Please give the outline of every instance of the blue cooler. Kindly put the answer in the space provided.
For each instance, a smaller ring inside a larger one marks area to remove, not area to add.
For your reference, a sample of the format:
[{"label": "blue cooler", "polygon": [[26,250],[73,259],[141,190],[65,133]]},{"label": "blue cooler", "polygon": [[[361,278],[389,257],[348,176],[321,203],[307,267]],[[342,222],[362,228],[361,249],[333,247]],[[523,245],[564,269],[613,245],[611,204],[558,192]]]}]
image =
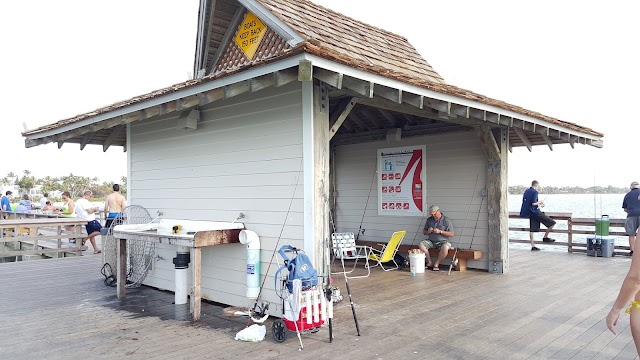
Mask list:
[{"label": "blue cooler", "polygon": [[587,237],[587,256],[608,257],[613,257],[615,248],[614,238],[600,237]]}]

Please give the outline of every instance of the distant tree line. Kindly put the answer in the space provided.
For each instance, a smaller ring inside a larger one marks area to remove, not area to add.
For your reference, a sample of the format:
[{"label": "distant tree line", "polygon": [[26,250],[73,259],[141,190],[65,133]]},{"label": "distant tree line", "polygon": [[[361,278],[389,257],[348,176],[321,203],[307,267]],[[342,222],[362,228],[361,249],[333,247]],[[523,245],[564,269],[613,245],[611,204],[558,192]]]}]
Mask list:
[{"label": "distant tree line", "polygon": [[[542,187],[540,192],[546,194],[625,194],[630,190],[625,187],[616,187],[611,185],[605,186],[607,187],[601,186],[584,187],[574,186],[565,186],[563,187],[547,186]],[[517,186],[509,186],[509,194],[523,194],[525,190],[531,186],[515,185]]]},{"label": "distant tree line", "polygon": [[[112,187],[113,183],[107,182],[100,182],[97,177],[88,177],[73,175],[71,172],[68,176],[56,177],[47,176],[43,178],[35,178],[29,170],[24,170],[22,177],[10,171],[5,177],[0,179],[0,183],[7,185],[14,184],[20,188],[21,193],[27,193],[37,185],[42,186],[42,193],[49,193],[55,191],[69,191],[73,199],[81,196],[85,190],[91,190],[95,198],[101,198],[105,197],[112,192]],[[127,180],[126,176],[121,176],[120,189],[121,193],[126,194],[126,186]]]}]

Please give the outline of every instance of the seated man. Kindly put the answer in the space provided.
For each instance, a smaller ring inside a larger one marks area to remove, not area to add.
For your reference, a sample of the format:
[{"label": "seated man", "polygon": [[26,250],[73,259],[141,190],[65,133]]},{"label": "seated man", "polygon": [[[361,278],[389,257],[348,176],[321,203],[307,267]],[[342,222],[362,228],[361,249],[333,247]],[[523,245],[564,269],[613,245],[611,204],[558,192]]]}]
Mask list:
[{"label": "seated man", "polygon": [[[437,205],[431,205],[429,208],[430,217],[426,221],[423,234],[428,236],[428,239],[422,241],[419,245],[420,250],[426,254],[427,268],[435,271],[439,271],[440,262],[447,257],[451,245],[448,241],[448,239],[454,236],[453,226],[450,220],[441,213]],[[433,264],[428,250],[431,248],[440,249],[436,262]]]}]

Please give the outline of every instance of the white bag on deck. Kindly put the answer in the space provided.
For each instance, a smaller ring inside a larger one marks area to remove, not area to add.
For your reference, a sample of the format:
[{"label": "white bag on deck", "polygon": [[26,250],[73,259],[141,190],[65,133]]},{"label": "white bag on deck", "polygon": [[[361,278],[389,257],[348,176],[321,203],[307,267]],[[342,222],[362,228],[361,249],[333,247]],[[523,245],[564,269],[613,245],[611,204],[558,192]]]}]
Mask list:
[{"label": "white bag on deck", "polygon": [[252,342],[262,341],[266,334],[266,327],[263,325],[258,325],[254,324],[244,329],[237,333],[235,337],[235,340],[247,341]]}]

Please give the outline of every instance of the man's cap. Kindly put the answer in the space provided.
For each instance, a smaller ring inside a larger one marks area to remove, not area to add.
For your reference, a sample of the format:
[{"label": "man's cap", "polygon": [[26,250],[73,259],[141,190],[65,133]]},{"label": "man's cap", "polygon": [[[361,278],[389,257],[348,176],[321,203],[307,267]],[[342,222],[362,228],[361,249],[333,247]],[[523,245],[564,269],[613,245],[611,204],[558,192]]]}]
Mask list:
[{"label": "man's cap", "polygon": [[640,188],[640,183],[636,181],[634,181],[630,184],[630,188]]},{"label": "man's cap", "polygon": [[429,208],[429,213],[437,211],[440,209],[439,206],[435,205],[431,205]]},{"label": "man's cap", "polygon": [[20,200],[19,204],[22,205],[26,205],[26,201],[24,200]]}]

